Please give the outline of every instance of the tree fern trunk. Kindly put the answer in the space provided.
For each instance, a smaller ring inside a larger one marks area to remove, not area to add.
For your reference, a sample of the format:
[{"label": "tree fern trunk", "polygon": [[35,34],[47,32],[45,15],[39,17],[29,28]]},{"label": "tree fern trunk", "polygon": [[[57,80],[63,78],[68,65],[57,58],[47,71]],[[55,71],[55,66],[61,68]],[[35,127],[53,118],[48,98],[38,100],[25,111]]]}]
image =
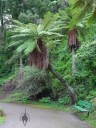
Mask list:
[{"label": "tree fern trunk", "polygon": [[20,72],[24,71],[23,70],[23,61],[21,53],[20,54]]},{"label": "tree fern trunk", "polygon": [[68,83],[66,80],[61,77],[58,73],[54,71],[53,67],[52,67],[50,64],[49,69],[51,72],[52,74],[53,72],[53,74],[57,79],[61,81],[68,91],[71,99],[72,101],[71,105],[72,104],[75,104],[77,100],[77,96],[73,89]]},{"label": "tree fern trunk", "polygon": [[72,52],[72,75],[73,77],[76,72],[76,53],[73,47]]},{"label": "tree fern trunk", "polygon": [[3,32],[4,25],[3,20],[3,1],[1,1],[0,5],[1,7],[0,8],[1,8],[0,12],[1,16],[0,15],[1,23],[1,32]]}]

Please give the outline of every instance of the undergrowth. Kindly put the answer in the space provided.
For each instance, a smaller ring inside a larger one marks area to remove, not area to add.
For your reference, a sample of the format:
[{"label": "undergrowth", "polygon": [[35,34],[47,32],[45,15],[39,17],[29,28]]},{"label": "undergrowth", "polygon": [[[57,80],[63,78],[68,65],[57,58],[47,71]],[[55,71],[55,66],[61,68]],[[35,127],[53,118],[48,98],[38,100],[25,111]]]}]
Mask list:
[{"label": "undergrowth", "polygon": [[0,124],[4,123],[5,119],[3,110],[0,109]]}]

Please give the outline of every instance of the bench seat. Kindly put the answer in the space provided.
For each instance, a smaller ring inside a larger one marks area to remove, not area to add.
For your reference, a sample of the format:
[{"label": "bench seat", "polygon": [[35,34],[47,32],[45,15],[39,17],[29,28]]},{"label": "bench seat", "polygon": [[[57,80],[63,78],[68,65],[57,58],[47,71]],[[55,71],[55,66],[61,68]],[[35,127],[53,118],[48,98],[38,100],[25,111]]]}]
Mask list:
[{"label": "bench seat", "polygon": [[88,110],[76,105],[73,106],[73,107],[83,112],[88,112]]}]

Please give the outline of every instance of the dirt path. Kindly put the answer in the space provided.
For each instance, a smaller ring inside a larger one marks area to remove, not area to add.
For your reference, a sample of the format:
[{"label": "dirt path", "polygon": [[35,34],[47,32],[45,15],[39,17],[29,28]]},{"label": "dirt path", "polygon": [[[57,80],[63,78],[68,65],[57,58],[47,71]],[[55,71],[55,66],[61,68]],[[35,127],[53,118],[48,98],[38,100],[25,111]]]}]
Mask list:
[{"label": "dirt path", "polygon": [[[2,126],[1,124],[0,128],[88,128],[88,126],[85,122],[81,121],[73,115],[69,113],[65,112],[50,110],[45,110],[34,108],[24,105],[13,104],[7,103],[0,103],[0,108],[2,108],[6,114],[6,121]],[[27,122],[26,126],[23,125],[22,121],[19,120],[21,119],[20,116],[25,112],[25,108],[30,117],[30,121]]]}]

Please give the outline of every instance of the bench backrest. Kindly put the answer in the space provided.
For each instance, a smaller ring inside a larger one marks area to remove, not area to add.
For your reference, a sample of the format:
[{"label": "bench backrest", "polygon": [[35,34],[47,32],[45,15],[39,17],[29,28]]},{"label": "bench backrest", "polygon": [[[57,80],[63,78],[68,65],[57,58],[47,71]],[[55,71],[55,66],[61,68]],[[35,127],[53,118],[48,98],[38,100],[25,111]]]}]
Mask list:
[{"label": "bench backrest", "polygon": [[77,104],[82,107],[84,107],[88,109],[90,109],[92,106],[92,104],[86,101],[84,101],[80,100],[80,102],[79,100]]}]

